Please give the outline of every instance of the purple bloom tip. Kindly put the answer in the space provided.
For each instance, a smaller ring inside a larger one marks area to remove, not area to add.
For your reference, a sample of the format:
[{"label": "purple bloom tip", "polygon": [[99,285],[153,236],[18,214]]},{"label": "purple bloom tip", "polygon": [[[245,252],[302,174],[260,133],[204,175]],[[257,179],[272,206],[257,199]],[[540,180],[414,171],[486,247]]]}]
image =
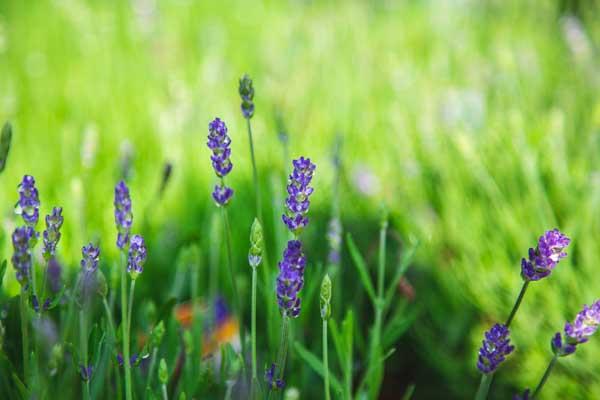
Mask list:
[{"label": "purple bloom tip", "polygon": [[48,259],[55,255],[56,247],[61,237],[60,229],[61,229],[64,219],[62,215],[62,207],[54,207],[51,214],[47,215],[45,219],[46,223],[46,229],[43,233],[43,240],[44,244],[43,253],[45,258]]},{"label": "purple bloom tip", "polygon": [[495,324],[489,331],[485,332],[484,339],[482,342],[482,346],[479,351],[477,365],[478,369],[485,374],[493,373],[504,360],[506,356],[510,354],[514,350],[514,346],[510,345],[509,331],[507,327],[501,324]]},{"label": "purple bloom tip", "polygon": [[138,235],[132,235],[129,249],[128,258],[127,270],[131,275],[134,280],[137,276],[137,275],[143,272],[143,266],[146,260],[147,256],[147,251],[146,247],[145,242],[142,236]]},{"label": "purple bloom tip", "polygon": [[222,184],[217,184],[212,192],[212,196],[218,207],[219,206],[223,206],[227,205],[230,201],[233,195],[234,191],[230,188]]},{"label": "purple bloom tip", "polygon": [[279,274],[277,278],[277,298],[280,309],[283,315],[294,318],[299,315],[301,307],[301,300],[298,296],[304,284],[304,272],[306,260],[302,251],[302,243],[297,240],[291,240],[288,243],[283,255],[283,259],[279,264]]},{"label": "purple bloom tip", "polygon": [[557,228],[546,232],[539,238],[538,243],[535,249],[530,248],[527,260],[524,257],[521,262],[521,274],[524,280],[529,281],[536,281],[548,276],[556,266],[562,258],[566,257],[564,250],[570,243],[570,239],[565,235],[561,233]]},{"label": "purple bloom tip", "polygon": [[213,167],[217,176],[222,177],[226,176],[232,169],[233,165],[230,160],[231,150],[230,146],[231,140],[227,133],[227,128],[224,122],[220,118],[216,118],[209,123],[209,131],[207,145],[213,152],[211,159]]},{"label": "purple bloom tip", "polygon": [[265,375],[265,380],[269,389],[272,390],[282,389],[285,385],[284,381],[281,379],[276,378],[276,364],[272,363],[270,367],[266,368]]},{"label": "purple bloom tip", "polygon": [[314,189],[308,185],[310,185],[316,167],[309,158],[301,157],[293,161],[294,168],[289,177],[287,189],[288,195],[285,202],[286,208],[285,212],[282,216],[282,220],[292,232],[299,233],[308,223],[307,213],[310,205],[309,196],[313,193]]},{"label": "purple bloom tip", "polygon": [[129,241],[129,237],[132,224],[133,221],[132,206],[129,190],[124,181],[120,181],[115,188],[114,202],[115,212],[115,221],[118,233],[117,240],[117,246],[122,250],[126,247]]},{"label": "purple bloom tip", "polygon": [[83,272],[87,272],[92,273],[97,270],[98,266],[100,251],[99,247],[94,246],[91,242],[87,245],[82,247],[82,259],[80,263]]},{"label": "purple bloom tip", "polygon": [[513,400],[529,400],[533,397],[530,396],[530,389],[526,389],[522,394],[516,394],[513,396]]},{"label": "purple bloom tip", "polygon": [[587,342],[592,335],[597,331],[600,325],[600,299],[591,305],[584,305],[583,309],[579,312],[572,323],[566,322],[564,328],[564,336],[557,332],[550,342],[554,353],[559,356],[565,356],[574,353],[577,345]]},{"label": "purple bloom tip", "polygon": [[25,175],[18,187],[19,199],[17,206],[17,213],[21,215],[25,223],[29,226],[33,227],[37,224],[39,217],[39,208],[40,204],[38,191],[35,185],[35,179],[29,175]]}]

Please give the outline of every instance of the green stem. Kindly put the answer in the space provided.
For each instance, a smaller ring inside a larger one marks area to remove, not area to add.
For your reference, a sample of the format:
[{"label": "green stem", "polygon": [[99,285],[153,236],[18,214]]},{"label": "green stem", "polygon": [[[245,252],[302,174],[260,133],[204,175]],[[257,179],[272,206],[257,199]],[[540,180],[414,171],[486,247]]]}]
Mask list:
[{"label": "green stem", "polygon": [[257,168],[255,158],[251,125],[249,117],[247,120],[247,126],[248,136],[250,147],[251,158],[253,170],[253,176],[255,192],[256,200],[256,209],[258,218],[260,222],[263,222],[262,215],[262,211],[260,193],[260,189]]},{"label": "green stem", "polygon": [[[112,314],[110,310],[110,307],[107,301],[106,297],[103,297],[103,303],[107,318],[110,332],[114,344],[113,350],[114,348],[115,353],[119,353],[116,350],[116,345],[117,339],[116,332],[113,321]],[[116,374],[115,378],[116,382],[117,392],[117,396],[120,400],[121,396],[121,379],[120,374]]]},{"label": "green stem", "polygon": [[151,388],[152,378],[154,374],[154,368],[155,370],[157,356],[158,348],[156,347],[154,348],[153,349],[151,359],[148,376],[146,386],[145,398],[147,399],[148,397],[148,393],[150,392]]},{"label": "green stem", "polygon": [[[238,297],[238,290],[235,278],[233,263],[231,244],[230,237],[230,231],[231,233],[227,211],[226,207],[221,207],[222,211],[224,226],[225,230],[224,234],[225,238],[228,261],[229,273],[231,280],[232,294],[235,310],[237,312],[240,323],[240,327],[243,323],[243,316]],[[243,327],[240,331],[240,336],[242,348],[242,353],[244,353],[244,330]]]},{"label": "green stem", "polygon": [[[83,366],[86,370],[88,367],[88,345],[87,328],[86,311],[83,307],[80,311],[80,348],[81,354],[83,361]],[[90,389],[89,385],[90,377],[88,376],[83,387],[83,396],[85,400],[90,399]]]},{"label": "green stem", "polygon": [[558,359],[558,356],[554,355],[547,367],[547,368],[543,376],[535,390],[532,396],[532,399],[536,398],[546,382],[550,374]]},{"label": "green stem", "polygon": [[163,400],[168,400],[167,389],[166,383],[161,385],[162,393]]},{"label": "green stem", "polygon": [[323,320],[323,333],[322,331],[323,339],[323,356],[324,370],[325,392],[325,399],[330,400],[329,376],[328,359],[328,343],[327,324],[327,320]]},{"label": "green stem", "polygon": [[514,318],[514,317],[516,313],[519,308],[524,296],[530,282],[531,281],[525,281],[523,285],[516,301],[507,320],[505,324],[506,327],[509,327]]},{"label": "green stem", "polygon": [[385,259],[386,244],[387,220],[385,220],[381,226],[380,232],[379,259],[378,277],[377,286],[379,301],[383,301],[384,297],[384,287],[385,269],[386,257]]},{"label": "green stem", "polygon": [[282,318],[281,339],[280,347],[278,356],[277,361],[277,368],[279,368],[279,376],[278,374],[279,379],[282,379],[284,375],[285,365],[287,354],[288,343],[289,335],[289,324],[288,317],[284,315]]},{"label": "green stem", "polygon": [[29,352],[28,317],[26,290],[22,288],[20,298],[21,325],[22,340],[23,362],[23,367],[24,381],[26,385],[29,383],[29,376],[30,372],[29,361]]},{"label": "green stem", "polygon": [[128,330],[130,337],[131,335],[131,325],[132,311],[134,295],[136,279],[132,279],[130,286],[130,290],[128,307],[127,318],[127,332]]},{"label": "green stem", "polygon": [[252,287],[251,310],[251,334],[252,356],[252,386],[254,386],[254,382],[257,378],[257,366],[256,343],[256,316],[257,278],[257,274],[256,267],[252,267]]},{"label": "green stem", "polygon": [[126,271],[125,252],[121,251],[121,301],[122,323],[121,321],[122,330],[124,367],[125,375],[125,388],[126,400],[132,400],[131,379],[129,345],[128,317],[127,314],[127,299],[126,276]]},{"label": "green stem", "polygon": [[488,394],[493,377],[493,374],[482,374],[481,382],[475,397],[475,400],[483,400],[487,399]]}]

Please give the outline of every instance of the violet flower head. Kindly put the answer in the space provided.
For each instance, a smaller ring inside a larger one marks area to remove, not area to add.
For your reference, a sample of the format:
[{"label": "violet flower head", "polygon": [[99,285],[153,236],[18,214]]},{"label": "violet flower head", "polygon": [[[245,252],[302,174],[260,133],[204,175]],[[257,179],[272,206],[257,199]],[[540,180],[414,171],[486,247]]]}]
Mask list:
[{"label": "violet flower head", "polygon": [[61,237],[60,229],[61,229],[64,219],[62,215],[62,207],[54,207],[51,214],[47,215],[45,219],[46,223],[46,229],[43,233],[43,240],[44,244],[43,253],[46,260],[48,260],[55,255],[56,247]]},{"label": "violet flower head", "polygon": [[313,192],[313,188],[309,186],[313,176],[314,171],[316,167],[309,158],[301,157],[293,161],[294,169],[289,177],[287,189],[288,195],[286,199],[286,207],[285,214],[282,215],[282,220],[293,233],[298,234],[308,223],[308,218],[306,215],[310,204],[309,197]]},{"label": "violet flower head", "polygon": [[283,380],[281,379],[276,378],[276,366],[273,362],[270,367],[265,369],[265,381],[269,390],[274,390],[281,389],[283,388],[285,384]]},{"label": "violet flower head", "polygon": [[597,331],[600,325],[600,299],[590,306],[584,305],[583,309],[577,315],[573,323],[565,322],[564,331],[564,337],[560,333],[556,333],[551,342],[552,348],[554,353],[559,356],[565,356],[574,353],[577,345],[587,342],[592,335]]},{"label": "violet flower head", "polygon": [[133,221],[132,206],[129,190],[124,181],[120,181],[115,188],[114,202],[115,212],[115,221],[118,233],[116,245],[122,250],[125,248],[129,241],[129,236]]},{"label": "violet flower head", "polygon": [[221,183],[216,185],[212,193],[212,197],[218,206],[224,206],[228,204],[232,197],[234,191],[230,188]]},{"label": "violet flower head", "polygon": [[82,259],[80,263],[81,268],[84,273],[92,273],[96,271],[98,266],[100,251],[99,247],[95,247],[91,242],[87,245],[82,247]]},{"label": "violet flower head", "polygon": [[21,215],[25,223],[29,226],[33,227],[37,224],[39,217],[39,210],[40,202],[37,188],[35,186],[35,179],[29,175],[25,175],[18,187],[19,199],[17,206],[17,213]]},{"label": "violet flower head", "polygon": [[563,250],[570,244],[570,239],[557,229],[545,232],[539,239],[535,249],[530,248],[529,251],[528,259],[523,258],[521,263],[522,273],[521,271],[522,278],[526,281],[537,281],[549,275],[559,262],[563,258],[567,255]]},{"label": "violet flower head", "polygon": [[507,327],[501,324],[495,324],[489,331],[485,332],[484,339],[478,355],[477,367],[482,373],[487,374],[493,373],[509,354],[514,350],[514,346],[510,346],[509,330]]},{"label": "violet flower head", "polygon": [[227,133],[227,128],[223,120],[216,117],[212,122],[209,123],[209,130],[207,146],[212,150],[213,154],[211,157],[213,167],[217,176],[222,178],[230,172],[233,166],[230,159],[231,152],[230,143],[231,145],[231,140]]},{"label": "violet flower head", "polygon": [[142,236],[138,235],[133,235],[131,239],[128,256],[127,270],[131,275],[132,279],[136,279],[139,274],[143,272],[143,266],[146,260],[147,256],[147,251],[146,247],[145,242]]},{"label": "violet flower head", "polygon": [[283,259],[279,264],[279,274],[277,278],[277,299],[282,315],[294,318],[299,315],[301,307],[301,300],[298,296],[304,284],[304,271],[306,263],[305,257],[302,251],[302,243],[298,240],[290,240],[288,243],[283,255]]},{"label": "violet flower head", "polygon": [[13,253],[11,260],[16,273],[16,277],[18,281],[22,286],[26,286],[29,280],[31,274],[32,260],[31,250],[37,239],[37,234],[33,228],[29,226],[23,226],[15,229],[12,235]]},{"label": "violet flower head", "polygon": [[254,93],[253,84],[251,78],[245,73],[239,80],[239,93],[242,100],[241,106],[241,110],[243,114],[244,118],[249,119],[253,117],[254,111],[254,105],[253,101]]}]

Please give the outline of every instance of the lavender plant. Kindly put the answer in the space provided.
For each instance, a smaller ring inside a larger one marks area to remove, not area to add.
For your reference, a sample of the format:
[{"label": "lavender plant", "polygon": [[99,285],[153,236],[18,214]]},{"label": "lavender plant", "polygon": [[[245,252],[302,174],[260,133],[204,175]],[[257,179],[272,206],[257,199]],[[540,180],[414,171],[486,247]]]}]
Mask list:
[{"label": "lavender plant", "polygon": [[252,358],[252,370],[251,393],[251,398],[256,398],[259,394],[259,384],[257,372],[256,336],[256,302],[257,280],[257,272],[256,270],[262,261],[263,245],[263,237],[262,228],[259,221],[256,217],[251,227],[250,240],[250,249],[248,255],[248,260],[249,264],[252,269],[251,310],[251,336]]},{"label": "lavender plant", "polygon": [[294,168],[289,177],[287,188],[288,196],[286,200],[286,210],[282,217],[283,222],[294,235],[294,239],[288,241],[282,260],[279,264],[279,274],[276,281],[277,285],[276,292],[278,303],[282,317],[281,341],[276,364],[267,371],[267,384],[270,391],[283,387],[284,383],[283,378],[287,353],[289,329],[289,319],[295,318],[299,315],[301,307],[301,301],[299,294],[304,284],[304,271],[306,264],[306,259],[303,252],[302,243],[298,238],[300,233],[308,224],[307,213],[310,205],[309,196],[313,193],[313,189],[310,185],[316,167],[309,158],[300,157],[292,162]]},{"label": "lavender plant", "polygon": [[327,274],[326,274],[323,279],[320,292],[320,311],[322,322],[323,359],[324,371],[324,387],[325,399],[330,400],[329,375],[328,350],[328,334],[327,323],[331,315],[331,305],[332,287],[331,280]]}]

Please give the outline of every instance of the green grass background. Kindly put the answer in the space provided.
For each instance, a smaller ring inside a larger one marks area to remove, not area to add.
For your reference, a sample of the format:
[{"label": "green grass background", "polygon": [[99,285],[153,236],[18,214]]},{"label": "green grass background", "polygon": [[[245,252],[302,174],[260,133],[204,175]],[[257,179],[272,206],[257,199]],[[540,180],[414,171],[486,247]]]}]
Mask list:
[{"label": "green grass background", "polygon": [[[15,134],[7,169],[0,178],[1,223],[5,236],[13,229],[16,186],[24,172],[36,176],[45,214],[53,204],[64,206],[65,224],[59,252],[65,263],[75,266],[84,242],[101,238],[104,264],[116,259],[112,200],[123,147],[133,148],[131,186],[136,229],[149,235],[151,280],[140,284],[140,295],[165,299],[174,269],[172,261],[181,245],[200,242],[204,258],[218,242],[209,230],[213,207],[209,195],[214,179],[205,142],[208,121],[218,115],[227,122],[232,138],[234,170],[227,179],[237,192],[231,207],[237,261],[243,265],[253,207],[252,175],[244,121],[240,115],[236,80],[246,71],[253,77],[256,91],[255,142],[266,214],[278,215],[287,164],[278,141],[275,110],[279,110],[288,129],[291,156],[308,155],[318,164],[311,214],[314,223],[305,234],[312,263],[324,258],[323,233],[331,205],[331,150],[336,132],[344,135],[341,207],[346,230],[358,237],[365,253],[374,246],[381,202],[390,209],[393,227],[403,239],[414,237],[422,242],[410,277],[421,313],[388,365],[384,391],[389,396],[411,381],[417,384],[415,398],[469,398],[479,382],[474,360],[483,333],[493,322],[505,319],[520,288],[519,261],[543,231],[557,226],[573,239],[568,255],[549,279],[532,284],[512,329],[516,352],[498,373],[491,398],[507,398],[516,390],[535,385],[550,357],[549,338],[585,304],[600,297],[598,274],[600,177],[600,77],[599,70],[600,13],[592,1],[580,12],[578,32],[556,2],[495,1],[255,2],[233,1],[208,2],[143,0],[92,2],[56,1],[0,1],[0,119],[13,121]],[[543,398],[600,398],[600,338],[594,338],[570,357],[561,360],[544,390]],[[165,159],[174,162],[173,179],[162,202],[152,202]],[[379,181],[369,196],[356,189],[356,173],[369,170]],[[272,262],[281,254],[273,240],[278,221],[266,225]],[[17,287],[11,273],[5,288],[16,293]],[[11,246],[5,239],[2,253],[8,254]],[[354,272],[346,255],[343,268]]]}]

